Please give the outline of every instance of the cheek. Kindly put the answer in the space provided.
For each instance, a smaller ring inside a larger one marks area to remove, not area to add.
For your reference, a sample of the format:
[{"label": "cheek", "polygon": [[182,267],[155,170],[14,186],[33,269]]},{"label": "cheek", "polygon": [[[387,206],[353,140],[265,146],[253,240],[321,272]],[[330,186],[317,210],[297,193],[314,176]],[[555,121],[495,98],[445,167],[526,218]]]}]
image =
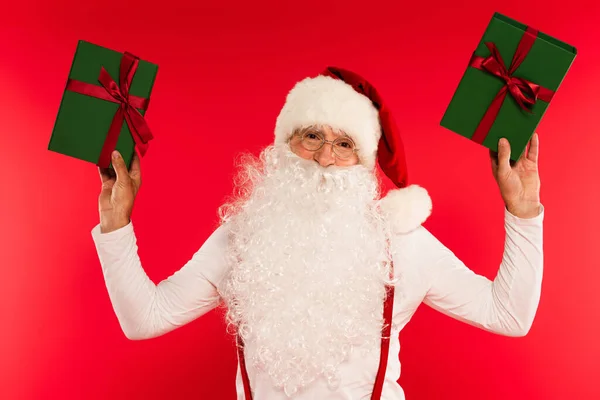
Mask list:
[{"label": "cheek", "polygon": [[291,150],[297,155],[302,158],[305,159],[311,159],[314,157],[314,153],[308,151],[298,143],[293,141],[290,145]]},{"label": "cheek", "polygon": [[351,166],[356,165],[359,163],[359,159],[358,156],[354,155],[353,157],[347,160],[345,160],[339,159],[337,163],[338,165],[343,166]]}]

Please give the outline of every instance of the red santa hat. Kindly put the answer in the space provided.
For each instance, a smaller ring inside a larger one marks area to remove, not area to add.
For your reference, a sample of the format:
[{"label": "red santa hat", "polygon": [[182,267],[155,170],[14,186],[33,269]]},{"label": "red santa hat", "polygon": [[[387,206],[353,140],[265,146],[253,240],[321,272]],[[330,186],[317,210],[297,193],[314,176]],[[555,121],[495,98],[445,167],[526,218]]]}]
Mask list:
[{"label": "red santa hat", "polygon": [[397,126],[388,108],[375,88],[366,80],[354,72],[329,66],[323,73],[315,77],[306,78],[296,84],[288,94],[284,105],[277,119],[275,129],[275,144],[285,143],[290,137],[295,129],[312,125],[327,125],[333,129],[344,131],[357,143],[359,160],[367,168],[374,169],[378,161],[382,170],[399,189],[392,190],[380,201],[381,210],[392,220],[394,230],[403,232],[411,230],[425,221],[431,212],[431,200],[426,190],[418,185],[408,185],[406,159],[403,143]]}]

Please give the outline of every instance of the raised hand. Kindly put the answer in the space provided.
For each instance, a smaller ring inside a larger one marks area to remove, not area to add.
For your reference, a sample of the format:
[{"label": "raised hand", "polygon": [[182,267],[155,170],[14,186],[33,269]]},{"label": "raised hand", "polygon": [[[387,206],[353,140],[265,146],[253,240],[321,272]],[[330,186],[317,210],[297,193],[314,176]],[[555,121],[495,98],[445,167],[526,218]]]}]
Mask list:
[{"label": "raised hand", "polygon": [[141,185],[141,169],[140,160],[136,152],[134,154],[130,169],[128,171],[124,161],[120,154],[114,150],[112,157],[112,163],[114,171],[108,168],[98,168],[102,184],[101,192],[98,199],[99,203],[100,225],[102,233],[107,233],[123,227],[129,223],[136,195]]},{"label": "raised hand", "polygon": [[540,192],[540,180],[538,168],[539,146],[539,137],[537,133],[534,133],[529,144],[529,149],[525,151],[518,161],[515,162],[510,160],[511,150],[508,140],[504,139],[500,139],[498,147],[498,153],[490,151],[490,156],[493,175],[499,187],[502,198],[508,211],[519,218],[532,218],[536,216],[541,212]]}]

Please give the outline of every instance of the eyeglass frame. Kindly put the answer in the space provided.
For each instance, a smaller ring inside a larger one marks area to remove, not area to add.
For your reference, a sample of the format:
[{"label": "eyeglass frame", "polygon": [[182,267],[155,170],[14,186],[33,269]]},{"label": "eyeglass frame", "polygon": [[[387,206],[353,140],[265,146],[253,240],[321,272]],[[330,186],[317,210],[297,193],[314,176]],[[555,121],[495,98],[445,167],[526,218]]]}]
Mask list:
[{"label": "eyeglass frame", "polygon": [[[292,136],[300,136],[300,143],[306,151],[316,152],[323,148],[326,143],[330,143],[332,146],[332,150],[336,157],[338,157],[341,159],[346,160],[352,157],[356,153],[361,149],[354,147],[352,150],[352,154],[345,158],[340,156],[336,153],[335,148],[333,145],[337,140],[344,138],[350,140],[355,147],[357,145],[352,138],[345,133],[343,136],[337,138],[332,141],[326,140],[322,132],[313,127],[312,127],[301,130],[298,129],[293,132]],[[305,134],[308,133],[318,134],[322,139],[322,143],[317,149],[313,150],[308,149],[303,145],[302,140]]]}]

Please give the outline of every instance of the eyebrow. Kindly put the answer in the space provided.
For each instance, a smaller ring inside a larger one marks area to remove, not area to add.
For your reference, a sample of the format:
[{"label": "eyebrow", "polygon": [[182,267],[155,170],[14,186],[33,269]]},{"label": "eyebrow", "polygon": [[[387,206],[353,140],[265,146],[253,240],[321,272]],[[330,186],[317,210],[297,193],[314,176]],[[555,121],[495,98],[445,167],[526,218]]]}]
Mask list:
[{"label": "eyebrow", "polygon": [[[325,135],[321,127],[317,126],[310,126],[303,129],[299,130],[300,133],[302,133],[310,131],[315,131],[320,133],[323,135]],[[351,139],[352,139],[347,133],[342,130],[337,131],[332,129],[332,133],[337,137],[347,137]]]}]

